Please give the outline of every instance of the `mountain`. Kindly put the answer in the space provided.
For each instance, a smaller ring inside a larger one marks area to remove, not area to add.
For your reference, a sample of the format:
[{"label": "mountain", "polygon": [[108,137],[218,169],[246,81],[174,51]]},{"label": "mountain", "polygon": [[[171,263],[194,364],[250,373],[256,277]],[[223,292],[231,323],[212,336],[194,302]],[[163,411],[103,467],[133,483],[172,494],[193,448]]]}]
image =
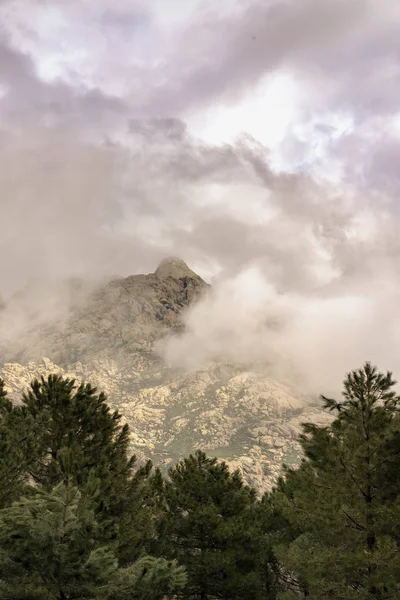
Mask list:
[{"label": "mountain", "polygon": [[[110,359],[124,362],[131,357],[136,357],[138,352],[144,357],[148,352],[154,359],[153,344],[169,332],[180,332],[183,326],[182,316],[191,303],[210,287],[180,259],[172,258],[163,261],[154,273],[147,275],[136,275],[124,278],[120,277],[111,278],[102,285],[90,287],[80,280],[72,280],[50,287],[54,298],[40,296],[37,287],[31,287],[10,300],[11,310],[16,302],[26,315],[26,307],[33,313],[32,306],[38,311],[38,296],[46,315],[29,314],[30,321],[37,321],[40,325],[31,334],[29,346],[25,344],[25,340],[14,340],[12,344],[0,350],[0,360],[15,361],[25,364],[31,360],[40,360],[42,356],[47,356],[64,367],[77,361],[91,364],[100,359]],[[69,312],[67,319],[57,302]]]},{"label": "mountain", "polygon": [[[282,461],[294,465],[299,459],[299,450],[296,440],[302,421],[325,422],[329,417],[296,390],[271,379],[258,369],[249,370],[240,365],[224,362],[210,364],[204,369],[189,373],[166,366],[159,349],[164,337],[170,335],[179,335],[184,329],[185,312],[211,290],[210,286],[177,257],[163,260],[153,274],[111,278],[100,285],[90,288],[83,282],[75,281],[61,288],[62,295],[72,288],[76,304],[68,302],[68,311],[54,311],[45,323],[41,317],[38,327],[32,326],[28,340],[23,335],[0,348],[0,373],[15,401],[34,377],[56,373],[93,383],[107,393],[109,402],[123,414],[132,429],[132,450],[141,458],[152,458],[156,464],[168,466],[183,456],[198,448],[224,459],[233,467],[240,468],[246,480],[261,491],[269,487],[279,474]],[[0,315],[12,311],[14,299],[9,301]],[[27,299],[18,295],[18,302],[29,306],[29,294]]]}]

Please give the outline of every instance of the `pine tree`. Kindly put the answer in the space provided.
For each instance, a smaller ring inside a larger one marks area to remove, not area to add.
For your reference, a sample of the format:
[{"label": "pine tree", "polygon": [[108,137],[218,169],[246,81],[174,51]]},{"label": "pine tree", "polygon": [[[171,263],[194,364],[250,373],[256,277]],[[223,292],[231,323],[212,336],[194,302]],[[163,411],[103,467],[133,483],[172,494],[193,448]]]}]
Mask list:
[{"label": "pine tree", "polygon": [[130,563],[143,553],[145,541],[152,537],[153,526],[147,481],[151,468],[151,462],[135,472],[136,457],[128,455],[129,441],[129,426],[121,424],[121,415],[116,411],[112,412],[106,402],[106,396],[87,383],[76,385],[74,380],[52,375],[46,379],[34,380],[28,392],[23,395],[24,409],[28,418],[34,423],[40,450],[40,460],[36,461],[29,471],[30,476],[36,484],[48,489],[61,482],[73,484],[80,488],[85,485],[92,473],[100,481],[100,490],[96,502],[96,514],[102,524],[105,539],[115,542],[119,547],[119,559],[124,563]]},{"label": "pine tree", "polygon": [[[128,425],[120,426],[121,417],[117,411],[111,412],[103,393],[97,394],[97,390],[89,384],[76,385],[75,380],[65,379],[56,375],[50,375],[47,379],[35,380],[31,383],[30,389],[23,396],[23,402],[29,415],[40,425],[42,452],[42,459],[30,473],[35,482],[41,485],[51,487],[62,481],[71,480],[78,485],[83,483],[93,468],[101,478],[103,490],[108,488],[111,479],[114,487],[116,476],[125,482],[131,473],[135,458],[127,459],[127,450],[129,442]],[[68,461],[65,454],[69,454]]]},{"label": "pine tree", "polygon": [[34,465],[38,457],[39,448],[37,439],[38,434],[33,422],[21,407],[14,406],[7,396],[4,383],[0,378],[0,508],[7,506],[19,497],[24,490],[28,477],[28,472]]},{"label": "pine tree", "polygon": [[273,574],[269,566],[270,548],[265,546],[265,538],[262,534],[258,519],[257,503],[255,491],[245,486],[238,472],[230,473],[226,464],[210,458],[199,451],[178,463],[169,473],[169,479],[163,484],[163,494],[165,505],[165,514],[159,526],[162,553],[169,557],[177,559],[187,569],[188,583],[179,596],[186,598],[198,598],[202,600],[210,600],[214,598],[239,599],[271,599],[275,597]]},{"label": "pine tree", "polygon": [[[281,532],[277,536],[277,552],[286,568],[286,575],[297,574],[297,582],[306,597],[317,600],[324,598],[388,600],[400,596],[400,399],[392,389],[395,383],[390,373],[382,374],[368,363],[361,369],[353,371],[344,380],[344,400],[340,403],[323,397],[325,407],[338,414],[330,426],[322,427],[306,423],[300,440],[306,457],[298,470],[288,470],[269,500],[289,525],[290,534],[285,540]],[[298,597],[294,592],[284,597]]]},{"label": "pine tree", "polygon": [[165,595],[176,591],[185,584],[185,573],[176,563],[147,556],[124,568],[120,568],[113,549],[102,544],[101,527],[95,517],[90,496],[99,493],[98,481],[91,476],[87,483],[87,496],[70,484],[60,484],[51,491],[36,490],[32,497],[25,498],[6,509],[0,510],[0,596],[5,599],[24,600],[65,600],[83,598],[87,599],[134,600],[161,600]]},{"label": "pine tree", "polygon": [[149,460],[145,465],[137,469],[132,477],[131,482],[127,491],[124,502],[117,517],[118,527],[117,547],[118,557],[121,565],[126,565],[139,558],[145,553],[151,553],[156,535],[155,520],[155,516],[158,509],[157,502],[151,482],[151,473],[152,465]]}]

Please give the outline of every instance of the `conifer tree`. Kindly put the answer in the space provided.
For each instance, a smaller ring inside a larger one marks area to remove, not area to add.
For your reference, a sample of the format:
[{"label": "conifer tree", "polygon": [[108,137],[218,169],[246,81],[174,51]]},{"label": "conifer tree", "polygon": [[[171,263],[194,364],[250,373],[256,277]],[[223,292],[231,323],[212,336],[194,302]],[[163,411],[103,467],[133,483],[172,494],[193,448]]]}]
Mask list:
[{"label": "conifer tree", "polygon": [[70,600],[79,598],[113,600],[160,600],[167,594],[174,593],[185,584],[186,579],[183,569],[172,562],[147,556],[121,569],[113,549],[103,545],[100,526],[95,517],[90,496],[99,493],[98,481],[91,476],[86,484],[86,495],[70,484],[60,484],[51,491],[37,490],[31,497],[25,498],[6,509],[0,510],[0,598],[22,600]]},{"label": "conifer tree", "polygon": [[273,574],[269,566],[270,548],[266,548],[257,517],[257,505],[255,491],[244,484],[238,472],[230,473],[226,464],[207,457],[199,451],[181,461],[169,471],[169,479],[162,485],[165,505],[165,516],[161,521],[159,529],[162,552],[170,558],[176,558],[187,570],[188,582],[180,597],[204,600],[219,598],[247,600],[270,599],[275,597]]},{"label": "conifer tree", "polygon": [[29,470],[34,466],[37,459],[39,450],[38,443],[38,433],[33,422],[21,407],[14,406],[7,396],[4,383],[0,378],[0,508],[7,506],[20,497],[25,487]]},{"label": "conifer tree", "polygon": [[[289,524],[290,535],[285,537],[280,531],[277,536],[277,552],[286,568],[286,575],[297,574],[297,583],[304,596],[317,600],[324,598],[386,600],[400,597],[400,424],[399,417],[400,399],[393,390],[395,383],[390,373],[381,373],[367,362],[363,368],[349,373],[344,382],[343,402],[339,402],[323,397],[325,407],[337,415],[331,426],[321,427],[306,423],[300,442],[306,456],[299,470],[287,470],[270,499],[271,504]],[[288,593],[285,598],[298,597],[296,592]]]},{"label": "conifer tree", "polygon": [[[124,483],[133,470],[134,458],[128,459],[127,452],[129,441],[128,425],[120,426],[121,417],[117,411],[112,412],[106,402],[104,393],[97,394],[97,390],[89,384],[76,385],[74,380],[51,374],[47,379],[35,380],[31,383],[30,388],[23,396],[23,402],[28,412],[40,426],[41,433],[42,459],[30,473],[35,482],[41,485],[51,487],[63,480],[71,480],[78,485],[83,483],[93,468],[100,477],[104,489],[108,488],[111,478],[113,487],[117,477]],[[65,463],[65,456],[68,450],[69,458]]]},{"label": "conifer tree", "polygon": [[28,392],[23,395],[23,404],[27,417],[34,423],[40,450],[40,459],[33,464],[29,471],[30,476],[36,484],[48,489],[61,482],[73,484],[80,488],[85,485],[92,473],[98,480],[101,488],[96,500],[96,514],[102,524],[105,539],[114,540],[120,550],[119,560],[128,564],[143,553],[145,541],[151,537],[153,526],[147,481],[151,466],[151,462],[135,472],[135,456],[129,457],[129,426],[121,424],[121,415],[116,411],[112,412],[106,402],[106,396],[87,383],[76,385],[74,380],[51,374],[47,379],[34,380]]}]

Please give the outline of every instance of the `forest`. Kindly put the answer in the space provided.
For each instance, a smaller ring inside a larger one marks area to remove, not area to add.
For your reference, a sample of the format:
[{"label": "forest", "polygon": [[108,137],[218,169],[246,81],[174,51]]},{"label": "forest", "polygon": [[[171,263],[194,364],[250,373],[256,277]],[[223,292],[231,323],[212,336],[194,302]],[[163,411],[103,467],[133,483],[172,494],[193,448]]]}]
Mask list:
[{"label": "forest", "polygon": [[329,600],[395,599],[400,597],[400,397],[396,394],[394,377],[369,364],[346,374],[340,401],[320,396],[325,409],[335,416],[328,427],[305,423],[299,439],[303,457],[297,468],[283,467],[282,475],[272,490],[261,496],[244,482],[239,472],[230,472],[227,464],[198,450],[165,472],[150,462],[141,465],[129,451],[130,430],[118,412],[111,411],[105,394],[90,385],[54,375],[33,382],[17,404],[8,398],[4,381],[0,382],[0,600],[160,600],[164,599],[235,600]]}]

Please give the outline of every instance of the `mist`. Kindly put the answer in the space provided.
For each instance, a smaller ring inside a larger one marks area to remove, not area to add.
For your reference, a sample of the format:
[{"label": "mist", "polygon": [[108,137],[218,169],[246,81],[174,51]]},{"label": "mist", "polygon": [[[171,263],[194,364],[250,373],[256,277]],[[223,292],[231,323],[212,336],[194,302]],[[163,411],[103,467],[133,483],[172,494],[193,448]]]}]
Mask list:
[{"label": "mist", "polygon": [[211,361],[229,360],[293,386],[314,397],[320,394],[339,394],[345,373],[369,360],[383,369],[400,371],[400,363],[395,351],[399,330],[397,315],[399,295],[398,286],[370,293],[367,286],[352,294],[308,294],[292,292],[278,293],[258,268],[251,267],[234,278],[219,282],[208,297],[190,310],[186,318],[186,332],[181,336],[168,339],[163,348],[165,359],[170,366],[184,368],[190,371],[205,368]]},{"label": "mist", "polygon": [[[214,287],[211,293],[185,316],[186,330],[182,337],[168,339],[163,351],[167,364],[191,370],[217,359],[233,360],[248,366],[262,365],[271,377],[292,382],[311,394],[335,392],[346,371],[369,360],[400,375],[397,348],[400,286],[399,195],[398,159],[400,155],[398,41],[399,7],[395,1],[371,2],[351,1],[328,4],[307,0],[301,6],[276,0],[262,5],[249,1],[215,9],[210,3],[189,3],[184,15],[177,6],[169,13],[161,0],[145,10],[136,3],[123,3],[112,11],[103,3],[58,3],[7,0],[0,7],[3,29],[0,40],[0,295],[5,304],[0,313],[1,346],[39,335],[51,321],[61,328],[71,314],[106,277],[153,272],[164,256],[177,255]],[[281,74],[290,79],[292,92],[285,115],[266,87]]]}]

